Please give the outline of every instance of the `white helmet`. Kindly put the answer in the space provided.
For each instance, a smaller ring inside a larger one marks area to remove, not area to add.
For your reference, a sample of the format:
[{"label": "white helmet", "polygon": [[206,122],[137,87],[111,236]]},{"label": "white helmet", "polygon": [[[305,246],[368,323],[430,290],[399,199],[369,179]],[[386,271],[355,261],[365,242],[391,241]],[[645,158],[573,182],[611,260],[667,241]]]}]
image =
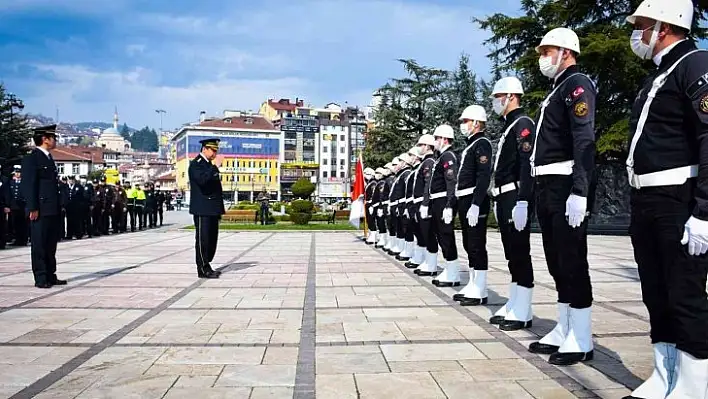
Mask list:
[{"label": "white helmet", "polygon": [[441,137],[443,138],[454,139],[454,132],[451,126],[447,125],[441,125],[437,127],[436,128],[433,135],[435,137]]},{"label": "white helmet", "polygon": [[417,143],[417,145],[425,145],[434,146],[435,144],[435,139],[433,135],[427,134],[423,134],[419,139]]},{"label": "white helmet", "polygon": [[392,170],[401,163],[401,159],[399,157],[395,157],[391,162],[390,165],[391,165],[389,169]]},{"label": "white helmet", "polygon": [[407,153],[408,155],[412,155],[416,156],[419,155],[419,149],[416,144],[416,146],[413,146]]},{"label": "white helmet", "polygon": [[637,17],[643,17],[677,26],[686,29],[690,31],[692,23],[694,8],[693,4],[691,0],[644,0],[632,15],[626,18],[626,21],[631,24],[635,23]]},{"label": "white helmet", "polygon": [[476,121],[487,122],[487,114],[485,110],[482,106],[478,105],[471,105],[464,109],[459,119],[462,120],[472,120]]},{"label": "white helmet", "polygon": [[554,28],[546,34],[542,39],[539,45],[535,49],[536,53],[540,53],[540,48],[544,46],[551,46],[558,47],[574,51],[576,54],[580,54],[580,49],[579,40],[577,34],[569,28]]},{"label": "white helmet", "polygon": [[518,78],[514,77],[505,77],[498,80],[495,84],[492,91],[490,98],[494,98],[495,94],[518,94],[523,95],[524,93],[523,87],[521,82]]},{"label": "white helmet", "polygon": [[375,174],[383,175],[384,170],[385,169],[380,167],[375,169]]},{"label": "white helmet", "polygon": [[374,174],[375,172],[372,168],[368,167],[366,168],[365,168],[363,172],[365,176],[370,176]]}]

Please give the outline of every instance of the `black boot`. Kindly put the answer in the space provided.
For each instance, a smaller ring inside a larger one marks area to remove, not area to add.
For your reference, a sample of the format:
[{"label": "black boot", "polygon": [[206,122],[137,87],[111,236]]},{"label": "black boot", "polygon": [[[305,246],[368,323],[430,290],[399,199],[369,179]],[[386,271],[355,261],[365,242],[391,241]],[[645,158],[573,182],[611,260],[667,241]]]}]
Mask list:
[{"label": "black boot", "polygon": [[486,305],[488,301],[488,298],[465,298],[461,299],[460,302],[459,302],[461,306],[473,306]]},{"label": "black boot", "polygon": [[563,366],[567,366],[575,364],[582,362],[593,360],[593,352],[592,350],[586,353],[581,352],[563,353],[557,352],[551,355],[549,359],[549,363],[555,365]]},{"label": "black boot", "polygon": [[517,320],[504,320],[500,323],[500,330],[505,331],[515,331],[532,327],[532,321],[530,320],[525,322]]},{"label": "black boot", "polygon": [[216,279],[220,277],[216,272],[197,267],[199,268],[197,268],[199,278]]},{"label": "black boot", "polygon": [[504,323],[505,317],[503,316],[492,316],[489,321],[490,324],[494,325],[498,325],[502,324],[503,321]]},{"label": "black boot", "polygon": [[545,344],[538,342],[532,342],[529,347],[529,352],[538,354],[551,355],[557,352],[560,347],[553,345]]}]

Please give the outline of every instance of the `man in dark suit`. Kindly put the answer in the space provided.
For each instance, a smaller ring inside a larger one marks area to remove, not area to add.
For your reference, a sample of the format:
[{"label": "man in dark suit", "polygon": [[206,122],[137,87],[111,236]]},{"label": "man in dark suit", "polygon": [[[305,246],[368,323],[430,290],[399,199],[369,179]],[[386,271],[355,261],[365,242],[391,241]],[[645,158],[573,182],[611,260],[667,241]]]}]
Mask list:
[{"label": "man in dark suit", "polygon": [[67,225],[67,233],[66,237],[70,239],[74,238],[81,239],[83,235],[82,231],[84,214],[83,209],[84,200],[83,197],[83,189],[77,181],[76,176],[70,176],[68,182],[63,191]]},{"label": "man in dark suit", "polygon": [[193,215],[196,232],[196,241],[195,246],[197,270],[199,278],[218,278],[220,273],[213,270],[210,264],[216,252],[218,236],[219,220],[225,212],[221,182],[218,168],[211,162],[216,157],[219,146],[219,139],[207,139],[199,142],[202,146],[200,154],[190,162],[188,171],[191,194],[189,212]]},{"label": "man in dark suit", "polygon": [[22,162],[23,177],[20,188],[26,203],[26,208],[30,221],[31,247],[31,258],[36,288],[49,288],[55,285],[67,285],[66,280],[59,280],[56,275],[56,250],[60,232],[61,203],[58,173],[55,163],[49,151],[56,147],[56,125],[50,125],[34,129],[33,139],[36,147],[29,155],[25,156]]}]

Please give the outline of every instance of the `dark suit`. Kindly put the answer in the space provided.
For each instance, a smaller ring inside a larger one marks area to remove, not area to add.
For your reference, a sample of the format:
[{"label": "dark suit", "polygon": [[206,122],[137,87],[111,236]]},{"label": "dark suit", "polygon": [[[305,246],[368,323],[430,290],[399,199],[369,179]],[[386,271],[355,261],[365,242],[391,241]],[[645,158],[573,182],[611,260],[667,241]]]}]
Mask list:
[{"label": "dark suit", "polygon": [[75,238],[79,239],[83,236],[84,204],[84,195],[83,188],[77,183],[75,183],[72,188],[69,184],[63,186],[63,201],[65,205],[67,226],[66,237],[70,239]]},{"label": "dark suit", "polygon": [[222,188],[218,168],[200,154],[190,162],[188,173],[191,191],[189,210],[190,214],[194,215],[194,222],[196,230],[196,241],[195,245],[197,266],[199,271],[205,268],[210,269],[210,263],[215,255],[217,244],[219,219],[225,212]]},{"label": "dark suit", "polygon": [[8,215],[4,212],[4,208],[9,207],[9,189],[8,179],[5,177],[0,175],[0,249],[5,249],[7,240],[7,223]]},{"label": "dark suit", "polygon": [[38,211],[38,218],[30,223],[32,267],[36,284],[52,284],[57,280],[56,273],[56,250],[60,232],[61,198],[57,169],[54,161],[39,149],[36,148],[22,160],[22,172],[21,191],[26,202],[26,212]]}]

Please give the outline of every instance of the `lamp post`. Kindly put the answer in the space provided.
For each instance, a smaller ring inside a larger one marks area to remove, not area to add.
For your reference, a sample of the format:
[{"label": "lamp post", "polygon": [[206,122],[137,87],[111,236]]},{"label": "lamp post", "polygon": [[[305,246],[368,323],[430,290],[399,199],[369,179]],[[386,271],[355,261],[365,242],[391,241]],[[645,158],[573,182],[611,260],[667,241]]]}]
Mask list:
[{"label": "lamp post", "polygon": [[168,112],[162,109],[157,109],[154,111],[160,115],[160,133],[162,133],[163,129],[163,114],[165,114]]}]

